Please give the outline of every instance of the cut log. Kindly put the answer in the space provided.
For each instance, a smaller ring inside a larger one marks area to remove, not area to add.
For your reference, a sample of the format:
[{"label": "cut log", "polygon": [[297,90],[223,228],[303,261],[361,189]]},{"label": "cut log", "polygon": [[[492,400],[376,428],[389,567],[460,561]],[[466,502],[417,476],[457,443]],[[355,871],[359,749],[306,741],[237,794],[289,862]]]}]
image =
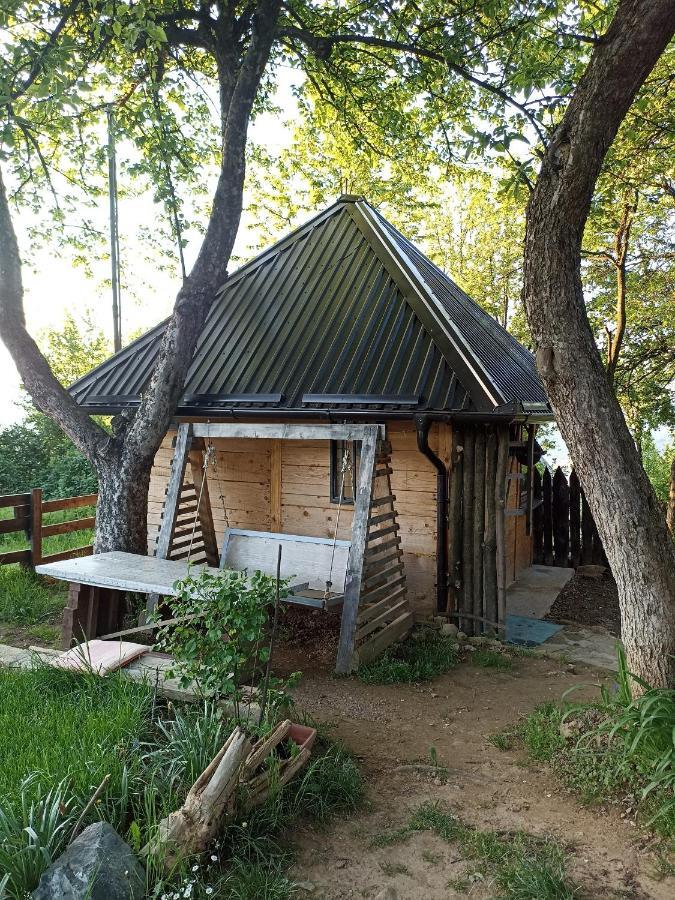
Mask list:
[{"label": "cut log", "polygon": [[216,756],[190,789],[183,806],[161,821],[153,838],[143,849],[142,856],[155,856],[155,863],[169,873],[181,859],[206,851],[216,838],[227,815],[232,812],[242,767],[252,749],[251,741],[241,728],[237,727]]}]

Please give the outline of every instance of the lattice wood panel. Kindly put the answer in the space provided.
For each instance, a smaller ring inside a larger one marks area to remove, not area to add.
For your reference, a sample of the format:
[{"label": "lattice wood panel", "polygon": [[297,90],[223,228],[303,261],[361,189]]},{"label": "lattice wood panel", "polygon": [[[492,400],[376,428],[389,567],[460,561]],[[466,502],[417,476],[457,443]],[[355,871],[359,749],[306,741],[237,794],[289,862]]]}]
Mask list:
[{"label": "lattice wood panel", "polygon": [[405,571],[395,504],[396,498],[391,489],[391,448],[388,442],[379,442],[373,475],[372,491],[364,557],[364,568],[355,639],[355,654],[359,665],[379,655],[386,647],[405,636],[412,629],[413,615],[408,598]]}]

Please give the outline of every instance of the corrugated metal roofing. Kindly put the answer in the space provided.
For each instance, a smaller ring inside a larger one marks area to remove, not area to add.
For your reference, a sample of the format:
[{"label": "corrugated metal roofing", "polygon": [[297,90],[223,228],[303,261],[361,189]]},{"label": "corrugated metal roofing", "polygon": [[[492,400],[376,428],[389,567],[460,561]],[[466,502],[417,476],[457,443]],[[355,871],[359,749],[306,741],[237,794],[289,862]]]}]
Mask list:
[{"label": "corrugated metal roofing", "polygon": [[[497,325],[488,327],[483,320],[493,321],[365,202],[339,202],[235,272],[219,292],[209,314],[188,373],[178,414],[262,408],[284,410],[330,409],[348,414],[348,410],[431,411],[490,409],[513,400],[539,400],[543,395],[530,355]],[[112,411],[136,403],[150,376],[164,327],[164,322],[71,386],[77,402],[89,409]],[[398,270],[399,260],[379,243],[386,232],[400,253],[419,268],[425,285],[416,284]],[[442,303],[442,313],[430,315],[425,298],[418,295],[429,287]],[[365,212],[382,234],[376,235],[362,223]],[[457,336],[456,329],[467,330],[466,349]],[[452,325],[454,337],[447,341],[443,331]],[[489,378],[499,389],[482,390]]]}]

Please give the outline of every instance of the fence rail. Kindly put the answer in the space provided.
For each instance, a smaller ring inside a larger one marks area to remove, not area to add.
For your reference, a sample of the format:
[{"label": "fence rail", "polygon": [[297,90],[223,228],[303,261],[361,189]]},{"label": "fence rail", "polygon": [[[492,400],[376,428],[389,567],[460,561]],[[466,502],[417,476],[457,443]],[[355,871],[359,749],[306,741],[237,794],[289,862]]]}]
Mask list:
[{"label": "fence rail", "polygon": [[30,547],[0,553],[0,565],[16,563],[32,568],[41,563],[55,562],[80,556],[90,555],[93,551],[92,545],[80,546],[56,553],[43,554],[43,543],[45,538],[95,528],[96,516],[87,516],[62,522],[45,524],[43,519],[46,514],[67,510],[95,506],[98,498],[98,494],[91,494],[43,501],[42,489],[36,488],[29,492],[18,494],[0,496],[0,508],[13,508],[13,514],[11,518],[0,520],[0,535],[23,532]]},{"label": "fence rail", "polygon": [[591,564],[607,565],[606,557],[589,507],[575,471],[570,472],[569,479],[559,466],[553,475],[547,467],[542,474],[536,468],[534,478],[533,543],[533,561],[537,564],[575,567]]}]

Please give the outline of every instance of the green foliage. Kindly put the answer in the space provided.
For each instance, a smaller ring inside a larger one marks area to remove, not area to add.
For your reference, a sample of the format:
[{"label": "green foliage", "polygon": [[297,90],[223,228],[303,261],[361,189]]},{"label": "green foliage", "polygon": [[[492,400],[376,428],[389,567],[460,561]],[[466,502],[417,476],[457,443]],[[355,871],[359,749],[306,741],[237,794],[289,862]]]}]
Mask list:
[{"label": "green foliage", "polygon": [[667,504],[669,499],[671,461],[675,455],[675,440],[666,446],[662,452],[658,450],[651,435],[646,434],[642,443],[642,462],[658,498],[663,504]]},{"label": "green foliage", "polygon": [[430,680],[451,669],[458,663],[459,653],[456,642],[434,630],[425,630],[387,649],[381,657],[359,668],[358,677],[367,684],[414,683]]},{"label": "green foliage", "polygon": [[75,823],[73,798],[68,783],[64,780],[48,792],[44,792],[35,773],[23,780],[19,788],[20,796],[14,806],[0,805],[0,870],[6,876],[0,884],[0,897],[21,900],[36,886],[42,873],[66,846],[70,831]]},{"label": "green foliage", "polygon": [[[22,900],[62,848],[87,800],[107,772],[111,781],[91,817],[110,821],[138,851],[162,818],[181,805],[191,784],[219,749],[234,726],[216,706],[154,708],[152,685],[138,685],[117,674],[102,678],[71,673],[51,668],[28,670],[0,669],[0,754],[4,762],[0,775],[0,871],[10,873],[4,888],[11,900]],[[298,820],[326,823],[334,814],[352,812],[362,801],[363,785],[356,763],[340,746],[319,737],[307,767],[286,785],[270,793],[264,805],[233,821],[206,859],[189,860],[168,878],[158,878],[151,859],[148,869],[149,897],[177,896],[242,898],[289,897],[293,887],[286,874],[291,859],[284,839],[287,828]]]},{"label": "green foliage", "polygon": [[126,816],[130,791],[140,771],[140,758],[135,749],[146,730],[152,690],[116,676],[103,679],[39,666],[33,670],[0,669],[0,791],[0,869],[10,872],[9,897],[23,900],[26,892],[34,889],[41,873],[63,849],[74,820],[107,773],[111,778],[90,819],[104,818],[119,828]]},{"label": "green foliage", "polygon": [[[276,579],[259,572],[249,573],[223,569],[217,575],[204,570],[175,584],[176,595],[165,600],[171,618],[194,617],[189,621],[157,628],[156,648],[171,654],[175,660],[171,674],[185,687],[194,683],[205,698],[227,698],[233,703],[238,715],[242,698],[241,686],[243,679],[254,680],[269,659],[269,647],[264,644],[270,611],[276,600]],[[274,702],[279,702],[281,684],[272,684]],[[164,616],[156,609],[154,621],[159,622]],[[285,596],[287,590],[285,584],[280,584],[280,596]]]},{"label": "green foliage", "polygon": [[646,824],[666,836],[675,836],[675,691],[671,689],[653,688],[628,672],[624,651],[619,649],[619,674],[615,693],[602,688],[599,702],[571,704],[565,712],[553,704],[545,704],[529,716],[518,731],[531,757],[553,763],[558,774],[587,801],[607,800],[620,801],[628,796]]},{"label": "green foliage", "polygon": [[580,894],[565,874],[565,853],[556,843],[521,832],[500,832],[480,829],[465,825],[438,803],[428,802],[418,807],[407,824],[398,830],[383,835],[374,842],[374,846],[385,846],[405,840],[418,832],[431,831],[444,841],[456,845],[463,858],[473,863],[473,870],[492,880],[501,892],[497,895],[505,900],[572,900]]}]

